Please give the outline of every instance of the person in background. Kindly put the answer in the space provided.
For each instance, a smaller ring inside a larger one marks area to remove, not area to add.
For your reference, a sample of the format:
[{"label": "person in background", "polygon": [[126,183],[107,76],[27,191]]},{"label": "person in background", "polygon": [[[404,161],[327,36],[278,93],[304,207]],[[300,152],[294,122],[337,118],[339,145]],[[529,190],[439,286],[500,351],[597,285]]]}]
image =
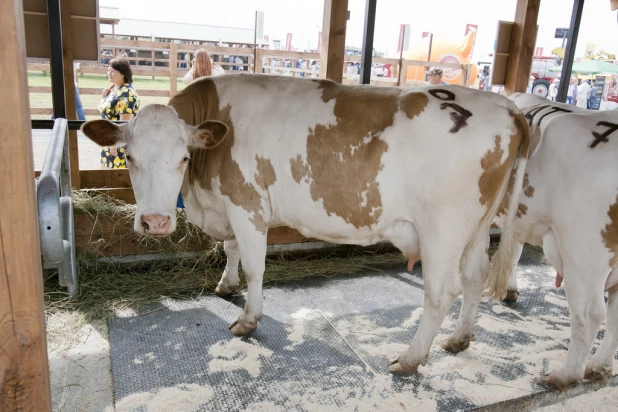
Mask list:
[{"label": "person in background", "polygon": [[111,51],[109,49],[105,49],[102,54],[103,55],[102,62],[104,64],[108,64],[112,55]]},{"label": "person in background", "polygon": [[234,61],[236,65],[238,71],[244,71],[244,62],[242,58],[238,56],[237,55]]},{"label": "person in background", "polygon": [[588,108],[588,104],[589,96],[591,88],[589,83],[587,82],[589,81],[583,81],[579,87],[578,88],[578,96],[577,100],[576,105],[581,108],[586,109]]},{"label": "person in background", "polygon": [[448,84],[442,80],[443,75],[443,71],[441,68],[435,67],[431,67],[427,74],[428,78],[428,79],[427,85],[441,85]]},{"label": "person in background", "polygon": [[[116,57],[109,62],[107,73],[108,79],[112,84],[109,88],[102,89],[102,99],[99,104],[98,108],[102,118],[113,121],[123,120],[127,121],[133,118],[139,110],[140,100],[133,86],[132,70],[128,60],[120,57]],[[102,167],[115,169],[120,168],[126,168],[124,147],[119,148],[114,146],[103,148],[101,155],[101,163]]]},{"label": "person in background", "polygon": [[548,99],[553,100],[551,101],[556,101],[557,96],[558,92],[559,83],[559,79],[555,78],[548,88]]},{"label": "person in background", "polygon": [[490,80],[490,77],[489,79],[490,74],[489,67],[485,66],[480,76],[479,87],[480,90],[484,90],[485,91],[490,90],[489,84]]},{"label": "person in background", "polygon": [[202,77],[211,76],[218,76],[225,73],[224,69],[216,63],[213,62],[208,52],[204,49],[198,49],[192,62],[193,64],[192,68],[187,72],[183,78],[184,84],[188,86],[190,84],[194,81]]},{"label": "person in background", "polygon": [[591,88],[589,94],[590,97],[588,101],[588,110],[589,108],[590,110],[593,99],[594,98],[596,98],[598,91],[597,87],[596,86],[596,80],[592,80]]},{"label": "person in background", "polygon": [[569,104],[574,104],[574,88],[575,86],[573,81],[572,80],[569,84],[567,92],[567,96],[566,103]]},{"label": "person in background", "polygon": [[[80,62],[73,62],[74,76],[74,99],[76,108],[76,112],[78,120],[85,121],[86,117],[83,108],[83,106],[79,92],[79,88],[77,80],[79,74]],[[56,118],[52,114],[51,118],[52,120]]]}]

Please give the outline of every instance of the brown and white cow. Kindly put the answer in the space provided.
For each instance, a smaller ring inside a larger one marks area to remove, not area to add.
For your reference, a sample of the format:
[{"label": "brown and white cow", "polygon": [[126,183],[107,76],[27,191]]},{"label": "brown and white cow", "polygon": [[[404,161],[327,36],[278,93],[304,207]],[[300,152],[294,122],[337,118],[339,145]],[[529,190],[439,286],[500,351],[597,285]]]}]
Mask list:
[{"label": "brown and white cow", "polygon": [[[551,373],[545,380],[545,386],[562,390],[575,385],[583,379],[604,379],[611,376],[614,356],[618,345],[618,112],[589,111],[529,95],[512,95],[512,99],[522,108],[531,130],[531,147],[535,147],[527,164],[523,190],[520,194],[515,229],[514,258],[508,288],[511,300],[516,300],[518,295],[515,271],[524,243],[541,246],[548,261],[557,270],[556,287],[560,286],[563,280],[571,317],[571,339],[566,360],[562,368]],[[606,330],[601,347],[586,364],[594,339],[607,313]],[[609,303],[606,309],[603,292],[608,292]],[[496,221],[500,227],[504,216],[499,213]]]},{"label": "brown and white cow", "polygon": [[[253,331],[262,315],[262,287],[268,227],[285,226],[296,228],[302,235],[339,243],[367,245],[386,240],[398,247],[412,264],[422,256],[425,285],[424,311],[420,326],[407,352],[390,366],[394,373],[416,372],[418,365],[425,364],[431,344],[450,306],[463,287],[463,304],[458,327],[442,347],[454,351],[464,350],[473,338],[474,322],[485,278],[496,297],[503,297],[512,258],[506,235],[490,270],[486,251],[490,225],[504,196],[512,168],[519,160],[517,179],[521,188],[529,140],[524,118],[514,104],[504,97],[455,86],[412,89],[341,85],[329,81],[242,74],[198,80],[169,101],[169,106],[155,105],[145,106],[135,118],[121,127],[101,119],[85,123],[83,133],[102,146],[125,142],[126,156],[137,203],[135,230],[146,235],[166,235],[175,229],[176,197],[181,190],[189,219],[213,237],[224,240],[228,262],[217,292],[230,294],[239,285],[238,264],[241,259],[249,290],[244,312],[231,327],[232,334],[244,335]],[[515,199],[507,209],[512,222],[518,208]]]}]

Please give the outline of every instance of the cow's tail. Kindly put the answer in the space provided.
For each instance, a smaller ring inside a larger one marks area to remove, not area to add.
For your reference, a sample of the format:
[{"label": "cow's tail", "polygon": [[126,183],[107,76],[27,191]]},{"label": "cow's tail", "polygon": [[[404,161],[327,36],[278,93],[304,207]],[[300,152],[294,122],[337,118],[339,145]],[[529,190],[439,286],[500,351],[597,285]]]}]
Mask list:
[{"label": "cow's tail", "polygon": [[[519,200],[523,187],[523,183],[530,143],[529,132],[528,126],[523,115],[519,111],[516,113],[512,113],[518,133],[521,137],[521,141],[519,149],[519,156],[512,166],[516,168],[515,179],[508,206],[506,219],[501,231],[501,237],[499,247],[492,259],[489,274],[486,280],[486,284],[487,294],[494,299],[499,300],[503,299],[506,295],[508,278],[513,267],[513,261],[515,257],[516,245],[514,239],[514,224],[518,210]],[[505,183],[508,187],[509,173]],[[504,196],[507,196],[506,189]]]}]

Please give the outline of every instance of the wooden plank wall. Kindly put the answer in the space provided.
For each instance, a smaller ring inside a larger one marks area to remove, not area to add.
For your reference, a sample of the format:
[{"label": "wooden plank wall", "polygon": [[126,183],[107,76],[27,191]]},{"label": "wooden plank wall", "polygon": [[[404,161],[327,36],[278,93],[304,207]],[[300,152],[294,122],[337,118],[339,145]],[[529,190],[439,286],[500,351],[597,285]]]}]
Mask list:
[{"label": "wooden plank wall", "polygon": [[22,0],[2,0],[0,6],[0,75],[3,80],[2,93],[4,98],[0,99],[0,153],[9,154],[14,161],[0,162],[0,185],[2,192],[0,201],[0,411],[51,411],[51,398],[44,316],[41,256],[34,188],[34,172],[31,133],[27,94],[26,51]]}]

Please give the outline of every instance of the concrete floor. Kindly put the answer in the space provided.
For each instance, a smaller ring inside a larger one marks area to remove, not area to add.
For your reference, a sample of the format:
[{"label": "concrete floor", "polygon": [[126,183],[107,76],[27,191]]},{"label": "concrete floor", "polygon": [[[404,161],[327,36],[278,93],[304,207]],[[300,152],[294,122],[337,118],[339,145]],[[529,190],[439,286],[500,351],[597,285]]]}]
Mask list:
[{"label": "concrete floor", "polygon": [[134,312],[120,313],[108,321],[88,324],[78,314],[48,317],[48,334],[54,410],[59,411],[285,411],[346,411],[350,410],[413,411],[489,410],[590,411],[618,411],[618,375],[608,382],[608,387],[587,383],[565,393],[548,392],[534,383],[534,378],[560,365],[567,351],[569,324],[563,290],[552,287],[554,273],[537,249],[527,248],[518,270],[521,298],[513,307],[486,300],[480,306],[476,329],[477,340],[465,351],[457,355],[446,354],[438,345],[454,327],[461,301],[456,300],[435,341],[426,366],[419,369],[419,375],[409,378],[393,378],[387,371],[388,361],[404,350],[416,330],[421,313],[423,281],[419,267],[410,274],[401,270],[359,273],[353,276],[313,279],[265,288],[265,314],[257,331],[249,338],[233,338],[225,327],[238,316],[245,299],[240,295],[228,301],[212,295],[192,302],[167,300]]}]

